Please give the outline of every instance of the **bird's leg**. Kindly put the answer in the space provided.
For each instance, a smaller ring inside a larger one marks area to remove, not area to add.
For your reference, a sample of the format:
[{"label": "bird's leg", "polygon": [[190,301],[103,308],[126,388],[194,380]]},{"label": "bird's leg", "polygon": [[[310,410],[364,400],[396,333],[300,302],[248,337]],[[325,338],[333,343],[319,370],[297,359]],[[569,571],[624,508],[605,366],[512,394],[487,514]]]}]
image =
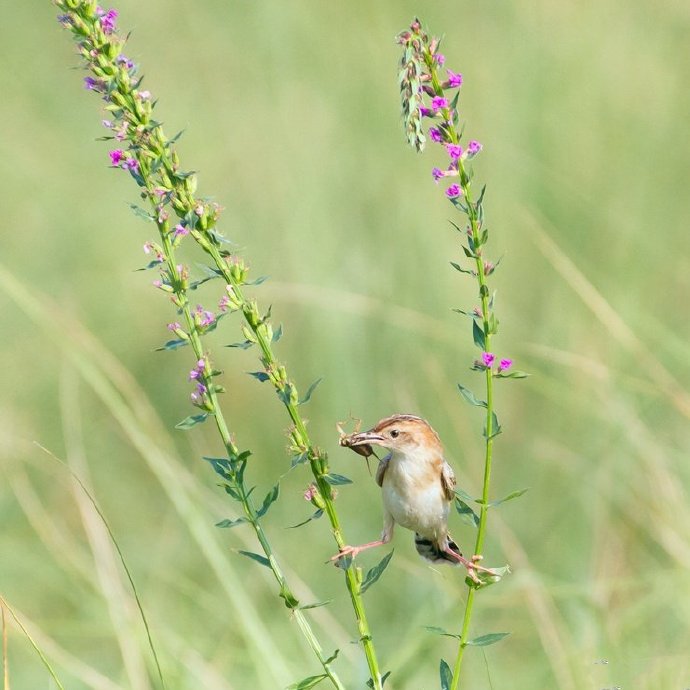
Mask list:
[{"label": "bird's leg", "polygon": [[390,542],[393,536],[394,526],[394,522],[392,516],[386,511],[384,518],[384,528],[380,539],[378,540],[357,546],[351,546],[347,545],[342,547],[337,554],[329,559],[331,561],[338,561],[340,558],[348,556],[354,558],[362,551],[371,548],[384,545]]},{"label": "bird's leg", "polygon": [[481,581],[477,575],[477,571],[485,572],[491,575],[498,575],[493,569],[482,567],[478,562],[484,558],[480,555],[474,555],[469,560],[452,550],[450,547],[446,546],[443,551],[454,559],[455,559],[467,569],[470,579],[477,584],[481,584]]}]

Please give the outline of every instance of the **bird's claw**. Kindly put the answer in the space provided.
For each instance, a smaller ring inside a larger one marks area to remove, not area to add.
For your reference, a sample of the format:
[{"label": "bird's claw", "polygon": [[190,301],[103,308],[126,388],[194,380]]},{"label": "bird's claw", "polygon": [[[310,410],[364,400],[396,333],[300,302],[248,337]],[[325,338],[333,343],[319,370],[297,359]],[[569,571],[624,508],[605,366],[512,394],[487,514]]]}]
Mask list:
[{"label": "bird's claw", "polygon": [[354,559],[359,552],[361,551],[361,547],[345,545],[339,549],[338,553],[330,558],[328,562],[338,562],[340,559],[348,557]]}]

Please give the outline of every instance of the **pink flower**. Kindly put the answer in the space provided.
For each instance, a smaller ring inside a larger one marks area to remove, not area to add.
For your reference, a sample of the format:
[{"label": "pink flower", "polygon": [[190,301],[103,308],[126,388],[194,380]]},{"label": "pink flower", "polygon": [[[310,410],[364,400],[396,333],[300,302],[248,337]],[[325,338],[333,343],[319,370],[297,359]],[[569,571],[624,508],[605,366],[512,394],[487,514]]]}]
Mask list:
[{"label": "pink flower", "polygon": [[440,143],[442,140],[442,135],[439,129],[435,128],[430,128],[428,133],[430,138],[433,142]]},{"label": "pink flower", "polygon": [[513,363],[512,359],[506,358],[500,360],[499,369],[499,371],[506,371],[511,368],[511,367]]},{"label": "pink flower", "polygon": [[447,69],[448,77],[448,88],[457,88],[461,86],[463,82],[462,74],[458,73],[455,73],[449,69]]},{"label": "pink flower", "polygon": [[455,161],[459,159],[462,156],[463,150],[461,146],[457,144],[446,144],[446,149],[451,159]]},{"label": "pink flower", "polygon": [[472,157],[479,153],[482,149],[482,144],[476,140],[471,140],[468,145],[467,153],[468,152],[468,157]]},{"label": "pink flower", "polygon": [[495,360],[495,355],[489,352],[483,352],[482,355],[482,361],[486,367],[491,367]]},{"label": "pink flower", "polygon": [[119,149],[116,149],[109,152],[110,161],[113,166],[117,166],[125,159],[125,154],[123,150]]},{"label": "pink flower", "polygon": [[446,191],[446,195],[449,199],[453,199],[458,197],[461,195],[462,191],[460,187],[456,182],[448,187]]},{"label": "pink flower", "polygon": [[435,112],[444,108],[448,108],[449,104],[448,100],[444,97],[436,96],[432,98],[431,104],[432,108]]},{"label": "pink flower", "polygon": [[304,493],[304,500],[311,502],[316,495],[318,495],[318,489],[314,484],[310,484],[310,485]]},{"label": "pink flower", "polygon": [[436,167],[432,169],[432,176],[434,180],[434,181],[438,182],[439,179],[445,176],[445,174],[442,170],[437,167]]}]

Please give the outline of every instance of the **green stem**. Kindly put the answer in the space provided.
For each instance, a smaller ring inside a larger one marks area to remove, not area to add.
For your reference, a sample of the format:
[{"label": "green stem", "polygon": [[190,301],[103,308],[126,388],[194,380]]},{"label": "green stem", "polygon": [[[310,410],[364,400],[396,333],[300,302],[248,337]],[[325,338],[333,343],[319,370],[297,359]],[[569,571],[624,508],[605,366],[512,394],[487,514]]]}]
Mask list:
[{"label": "green stem", "polygon": [[[344,686],[326,658],[320,645],[306,617],[296,606],[297,599],[291,591],[270,544],[260,524],[256,511],[243,483],[238,483],[238,494],[245,514],[254,531],[269,564],[271,570],[280,588],[280,595],[292,611],[300,629],[327,676],[337,690],[344,690]],[[204,353],[201,337],[192,315],[186,290],[179,285],[175,290],[178,306],[184,316],[191,345],[197,361],[202,359],[207,363],[203,375],[208,392],[209,414],[214,418],[217,429],[229,458],[236,457],[239,453],[239,449],[234,443],[218,400],[216,391],[211,381],[211,369],[209,360]],[[177,263],[167,221],[157,222],[168,271],[171,276],[176,276]],[[150,192],[151,186],[145,173],[141,173]]]},{"label": "green stem", "polygon": [[[484,341],[483,352],[491,352],[491,307],[479,232],[480,226],[477,206],[473,199],[470,177],[465,169],[463,159],[457,161],[459,180],[470,225],[469,232],[471,238],[481,305],[481,318]],[[488,509],[492,463],[494,409],[493,404],[493,375],[491,366],[485,370],[486,392],[485,452],[482,497],[474,554],[481,554],[483,548],[487,526]],[[463,618],[462,629],[449,690],[458,690],[464,652],[469,638],[470,626],[475,598],[478,588],[475,583],[468,582],[468,593]],[[443,90],[438,79],[434,57],[427,51],[425,58],[431,77],[432,87],[437,95],[443,95]],[[451,143],[458,144],[460,139],[458,132],[452,122],[452,114],[447,107],[443,112],[443,117],[448,124],[446,130]]]},{"label": "green stem", "polygon": [[[333,536],[340,551],[346,544],[334,502],[331,487],[325,478],[328,471],[326,455],[313,445],[295,400],[296,388],[289,378],[273,353],[270,340],[255,318],[256,307],[245,298],[241,284],[237,281],[215,245],[200,233],[191,233],[202,248],[212,259],[217,269],[222,275],[227,285],[232,286],[234,293],[241,304],[246,323],[251,330],[262,353],[262,361],[267,372],[271,374],[270,379],[277,391],[295,428],[296,435],[300,439],[308,458],[311,470],[325,506],[324,510],[330,522]],[[345,569],[346,583],[355,615],[359,634],[373,683],[374,690],[382,690],[381,674],[360,588],[360,583],[355,569],[351,563]],[[275,373],[283,371],[283,375],[275,376]],[[294,391],[293,396],[285,392]]]}]

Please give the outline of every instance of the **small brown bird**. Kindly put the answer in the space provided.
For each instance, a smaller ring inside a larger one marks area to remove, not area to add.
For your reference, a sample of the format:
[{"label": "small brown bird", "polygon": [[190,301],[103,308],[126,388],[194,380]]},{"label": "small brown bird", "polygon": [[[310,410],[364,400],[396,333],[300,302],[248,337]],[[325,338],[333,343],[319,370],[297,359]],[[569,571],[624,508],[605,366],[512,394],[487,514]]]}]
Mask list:
[{"label": "small brown bird", "polygon": [[385,544],[391,541],[396,523],[415,532],[415,548],[423,558],[435,563],[463,564],[474,582],[479,582],[477,571],[495,574],[492,570],[482,567],[477,562],[483,557],[476,555],[470,560],[463,557],[458,547],[449,534],[447,525],[450,508],[455,498],[455,477],[451,466],[445,461],[443,449],[438,435],[424,419],[412,415],[398,414],[383,419],[369,431],[342,436],[339,444],[367,457],[373,453],[370,445],[380,445],[391,452],[380,461],[376,473],[376,482],[382,489],[384,512],[384,528],[379,540],[356,546],[345,546],[331,561],[347,555],[354,557],[363,550]]}]

